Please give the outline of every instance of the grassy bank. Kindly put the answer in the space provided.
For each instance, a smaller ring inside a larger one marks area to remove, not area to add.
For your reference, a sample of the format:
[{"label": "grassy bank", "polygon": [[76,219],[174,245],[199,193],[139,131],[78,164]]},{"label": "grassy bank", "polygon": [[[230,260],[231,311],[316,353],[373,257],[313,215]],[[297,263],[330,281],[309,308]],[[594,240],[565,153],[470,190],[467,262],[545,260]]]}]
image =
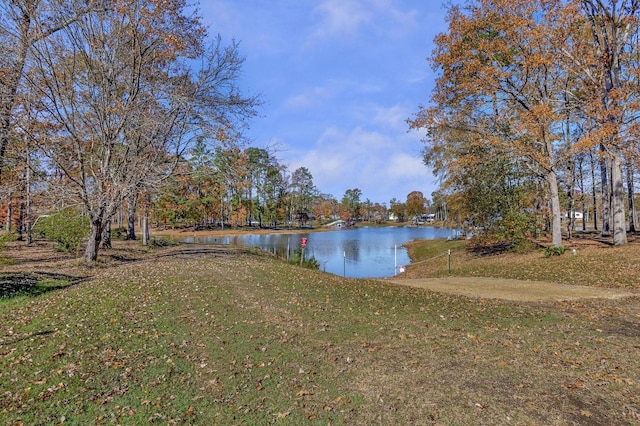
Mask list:
[{"label": "grassy bank", "polygon": [[[516,304],[451,296],[373,281],[347,279],[291,266],[278,259],[249,250],[226,247],[177,248],[119,259],[93,269],[64,267],[64,272],[56,276],[56,288],[33,296],[16,296],[0,301],[0,417],[5,424],[254,424],[558,424],[637,424],[640,420],[640,303],[636,300],[544,304]],[[45,279],[33,272],[23,272],[35,280]]]},{"label": "grassy bank", "polygon": [[615,247],[604,241],[587,234],[567,243],[566,251],[563,255],[546,257],[543,249],[539,248],[526,253],[514,253],[501,251],[497,248],[471,249],[466,240],[449,240],[417,241],[407,244],[412,263],[407,270],[406,277],[469,276],[478,276],[508,278],[618,288],[640,289],[640,241],[636,236],[630,235],[630,243],[624,246]]}]

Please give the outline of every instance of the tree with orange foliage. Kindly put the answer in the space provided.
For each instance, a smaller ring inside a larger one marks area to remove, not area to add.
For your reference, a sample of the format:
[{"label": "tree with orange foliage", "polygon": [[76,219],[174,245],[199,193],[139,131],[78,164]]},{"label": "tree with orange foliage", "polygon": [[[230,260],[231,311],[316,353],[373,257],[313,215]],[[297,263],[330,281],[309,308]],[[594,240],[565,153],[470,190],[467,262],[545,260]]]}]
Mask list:
[{"label": "tree with orange foliage", "polygon": [[406,204],[406,214],[410,217],[417,217],[425,213],[428,201],[421,191],[413,191],[407,195]]},{"label": "tree with orange foliage", "polygon": [[337,200],[330,194],[323,194],[321,193],[316,196],[313,202],[312,212],[315,217],[319,220],[328,220],[333,218],[336,213],[336,209],[338,204]]},{"label": "tree with orange foliage", "polygon": [[[411,122],[413,128],[427,130],[425,160],[450,183],[467,172],[494,160],[507,161],[514,170],[526,170],[545,182],[551,209],[551,222],[552,246],[562,246],[558,175],[564,162],[559,149],[567,143],[573,143],[569,137],[570,129],[565,126],[568,106],[563,96],[567,88],[569,77],[561,62],[564,43],[571,25],[572,13],[561,0],[532,1],[526,0],[481,0],[465,9],[454,6],[448,11],[449,31],[436,37],[436,48],[431,59],[434,68],[440,72],[432,98],[432,108],[422,108]],[[487,175],[466,183],[492,183],[492,177]]]},{"label": "tree with orange foliage", "polygon": [[[599,146],[603,163],[603,200],[605,225],[601,231],[606,235],[610,232],[606,225],[611,217],[614,245],[621,245],[627,242],[624,196],[623,167],[626,155],[633,156],[632,146],[637,144],[637,140],[631,136],[632,128],[637,125],[640,102],[638,95],[638,56],[637,34],[640,21],[640,0],[577,0],[573,3],[581,8],[582,13],[576,16],[573,36],[563,53],[572,61],[574,77],[580,82],[584,94],[580,99],[580,108],[589,121],[588,131],[581,142],[582,149],[587,150]],[[636,42],[631,41],[635,34]]]}]

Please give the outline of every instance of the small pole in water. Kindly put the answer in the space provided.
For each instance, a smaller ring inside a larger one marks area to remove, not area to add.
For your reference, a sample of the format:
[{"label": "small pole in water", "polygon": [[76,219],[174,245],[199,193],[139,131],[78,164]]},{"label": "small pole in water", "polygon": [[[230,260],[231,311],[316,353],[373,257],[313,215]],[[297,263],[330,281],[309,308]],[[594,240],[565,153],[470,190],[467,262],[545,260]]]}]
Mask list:
[{"label": "small pole in water", "polygon": [[397,244],[395,244],[394,247],[394,276],[397,275]]},{"label": "small pole in water", "polygon": [[346,277],[346,251],[343,251],[343,276]]}]

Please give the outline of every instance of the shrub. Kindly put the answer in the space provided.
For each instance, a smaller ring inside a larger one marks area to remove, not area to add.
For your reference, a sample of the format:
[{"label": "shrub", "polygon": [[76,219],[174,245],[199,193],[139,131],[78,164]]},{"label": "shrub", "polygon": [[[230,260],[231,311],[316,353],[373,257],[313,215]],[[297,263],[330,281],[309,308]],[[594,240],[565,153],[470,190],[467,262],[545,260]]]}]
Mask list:
[{"label": "shrub", "polygon": [[35,225],[34,232],[45,238],[56,242],[58,250],[73,253],[77,252],[83,239],[88,237],[89,231],[89,225],[88,218],[80,215],[76,212],[71,210],[63,210],[47,217],[41,217]]},{"label": "shrub", "polygon": [[528,253],[534,251],[538,248],[534,243],[527,239],[521,239],[514,243],[514,244],[511,250],[511,251],[515,253],[522,254]]},{"label": "shrub", "polygon": [[[320,266],[319,262],[315,259],[316,258],[312,256],[307,258],[304,258],[302,262],[302,266],[306,268],[319,270]],[[290,263],[300,265],[301,263],[302,252],[302,248],[298,247],[294,252],[290,260]]]},{"label": "shrub", "polygon": [[545,249],[545,257],[558,256],[562,255],[565,252],[566,248],[562,246],[550,246]]},{"label": "shrub", "polygon": [[112,239],[121,240],[125,240],[127,236],[127,228],[118,227],[116,228],[112,228],[111,233],[111,235]]},{"label": "shrub", "polygon": [[4,234],[0,234],[0,250],[4,250],[6,243],[14,241],[15,241],[20,237],[16,234],[12,233],[2,233]]}]

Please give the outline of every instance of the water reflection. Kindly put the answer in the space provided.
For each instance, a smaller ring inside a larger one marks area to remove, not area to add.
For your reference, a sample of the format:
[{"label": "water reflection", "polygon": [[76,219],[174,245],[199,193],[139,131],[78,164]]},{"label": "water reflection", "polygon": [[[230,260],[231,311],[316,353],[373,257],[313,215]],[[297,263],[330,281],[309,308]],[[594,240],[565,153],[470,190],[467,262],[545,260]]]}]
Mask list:
[{"label": "water reflection", "polygon": [[357,278],[376,278],[394,276],[399,265],[407,265],[410,261],[406,250],[401,244],[418,239],[436,239],[451,237],[455,231],[447,228],[425,227],[360,227],[353,229],[345,229],[325,232],[289,234],[244,235],[225,237],[200,237],[186,238],[184,242],[210,244],[231,244],[258,247],[284,258],[290,258],[304,236],[309,240],[304,257],[313,256],[319,262],[321,270],[334,274]]}]

